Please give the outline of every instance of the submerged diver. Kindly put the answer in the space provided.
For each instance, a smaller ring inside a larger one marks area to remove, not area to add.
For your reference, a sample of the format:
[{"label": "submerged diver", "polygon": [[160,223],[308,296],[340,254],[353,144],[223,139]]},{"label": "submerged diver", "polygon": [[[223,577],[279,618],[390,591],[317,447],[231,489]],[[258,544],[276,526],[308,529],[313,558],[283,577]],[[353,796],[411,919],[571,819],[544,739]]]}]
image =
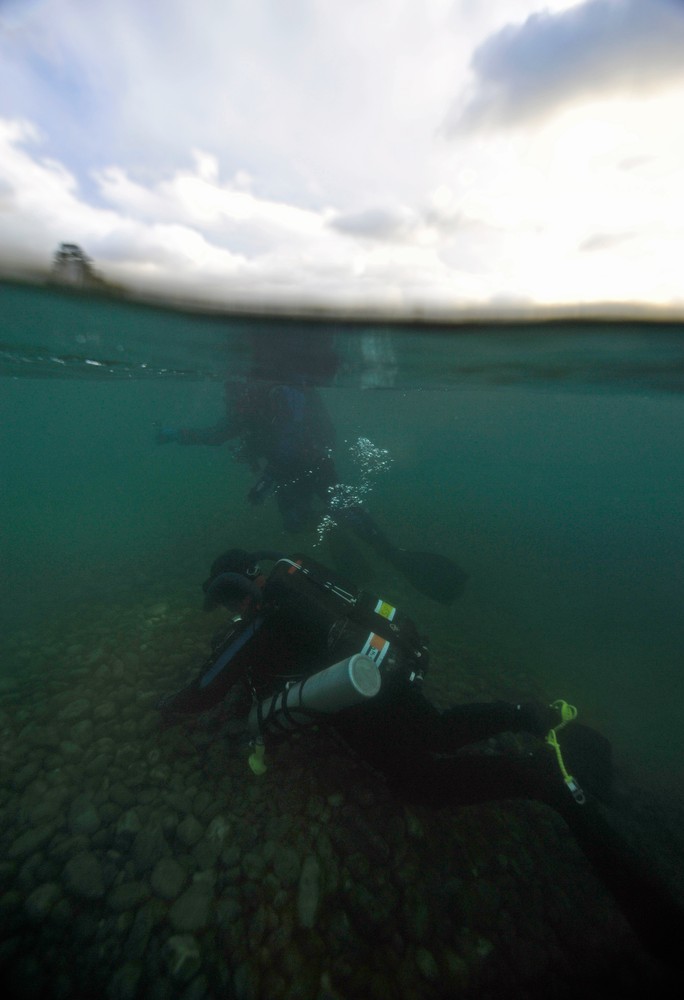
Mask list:
[{"label": "submerged diver", "polygon": [[[441,603],[449,603],[461,593],[468,575],[444,554],[408,552],[390,542],[363,505],[358,503],[331,510],[333,490],[339,482],[332,454],[335,444],[335,429],[321,396],[298,370],[299,354],[288,355],[286,365],[281,345],[278,352],[270,339],[267,352],[260,340],[254,349],[255,361],[250,377],[243,383],[225,382],[225,415],[214,425],[201,429],[162,427],[156,433],[157,444],[219,445],[229,441],[237,442],[232,452],[238,460],[248,462],[257,478],[247,495],[249,502],[256,505],[275,495],[285,531],[295,532],[316,523],[322,515],[314,507],[317,500],[337,525],[352,532],[407,578],[415,588]],[[320,348],[313,375],[320,381],[322,375],[329,378],[335,359]],[[292,349],[297,343],[291,334],[284,340]]]},{"label": "submerged diver", "polygon": [[[430,661],[427,643],[409,617],[377,596],[360,590],[304,556],[289,558],[272,551],[252,553],[236,548],[216,558],[204,587],[206,609],[240,607],[193,682],[157,705],[167,723],[220,706],[232,716],[231,727],[254,747],[249,763],[257,774],[262,770],[264,741],[314,723],[328,726],[367,763],[383,774],[392,793],[401,800],[440,807],[519,798],[538,800],[552,807],[564,818],[599,877],[611,892],[646,947],[661,960],[679,967],[681,943],[684,938],[684,911],[646,863],[615,832],[608,821],[612,772],[610,743],[597,732],[574,721],[575,710],[561,701],[549,706],[539,702],[462,704],[441,712],[422,694],[421,683]],[[505,732],[522,733],[519,753],[484,751],[475,744]],[[268,577],[262,571],[259,562],[268,559],[276,562]]]}]

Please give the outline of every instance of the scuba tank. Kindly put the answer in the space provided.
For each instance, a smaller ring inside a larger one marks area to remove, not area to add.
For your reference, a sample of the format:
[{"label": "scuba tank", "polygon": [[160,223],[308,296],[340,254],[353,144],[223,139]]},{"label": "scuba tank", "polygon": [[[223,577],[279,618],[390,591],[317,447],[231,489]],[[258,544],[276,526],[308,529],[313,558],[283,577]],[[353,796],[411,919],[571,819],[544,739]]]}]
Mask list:
[{"label": "scuba tank", "polygon": [[377,695],[381,687],[381,677],[378,665],[369,657],[361,653],[357,653],[304,679],[255,705],[249,716],[248,727],[252,736],[260,736],[268,729],[289,730],[315,722],[319,715],[334,713]]}]

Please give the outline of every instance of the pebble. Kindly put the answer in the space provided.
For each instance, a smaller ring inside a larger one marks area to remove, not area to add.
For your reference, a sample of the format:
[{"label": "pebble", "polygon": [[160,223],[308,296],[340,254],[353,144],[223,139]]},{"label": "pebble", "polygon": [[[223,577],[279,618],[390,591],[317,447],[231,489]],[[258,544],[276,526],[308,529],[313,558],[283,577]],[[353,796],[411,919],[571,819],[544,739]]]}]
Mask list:
[{"label": "pebble", "polygon": [[171,857],[159,859],[152,872],[150,882],[155,892],[164,899],[172,900],[177,897],[187,880],[187,871]]},{"label": "pebble", "polygon": [[61,710],[57,718],[64,722],[70,722],[80,718],[90,711],[91,705],[90,701],[85,698],[78,698]]},{"label": "pebble", "polygon": [[169,911],[168,916],[169,921],[174,928],[179,931],[196,931],[204,929],[208,923],[212,896],[202,885],[193,885],[176,899]]},{"label": "pebble", "polygon": [[190,980],[199,970],[201,963],[201,954],[197,940],[190,934],[172,935],[168,938],[165,946],[167,968],[172,977],[183,982]]},{"label": "pebble", "polygon": [[149,891],[146,885],[140,882],[132,882],[128,883],[123,883],[113,888],[109,893],[107,897],[107,902],[111,909],[117,912],[122,912],[133,908],[137,906],[144,900],[149,897]]},{"label": "pebble", "polygon": [[104,896],[105,889],[101,865],[96,856],[88,852],[83,852],[72,857],[65,866],[63,876],[65,886],[72,894],[84,899],[94,900]]},{"label": "pebble", "polygon": [[97,811],[88,795],[80,795],[73,800],[69,809],[69,813],[68,822],[71,832],[75,834],[93,834],[100,826],[100,820]]},{"label": "pebble", "polygon": [[61,887],[56,883],[46,883],[39,886],[27,897],[24,903],[24,909],[28,916],[34,921],[39,922],[45,919],[61,895]]},{"label": "pebble", "polygon": [[194,815],[187,815],[179,824],[176,831],[176,834],[180,842],[186,847],[192,847],[201,839],[204,833],[204,829]]},{"label": "pebble", "polygon": [[299,925],[306,929],[312,929],[314,926],[320,900],[320,865],[315,855],[309,855],[304,861],[300,874],[297,899],[297,913]]}]

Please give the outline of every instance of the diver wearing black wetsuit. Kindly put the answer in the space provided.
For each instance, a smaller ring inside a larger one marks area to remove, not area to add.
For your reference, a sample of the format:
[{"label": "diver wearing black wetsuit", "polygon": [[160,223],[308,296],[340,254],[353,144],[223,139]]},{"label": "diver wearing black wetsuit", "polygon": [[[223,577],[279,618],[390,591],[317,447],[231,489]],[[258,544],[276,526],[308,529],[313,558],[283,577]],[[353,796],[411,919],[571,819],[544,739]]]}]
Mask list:
[{"label": "diver wearing black wetsuit", "polygon": [[225,383],[225,415],[215,424],[206,428],[161,428],[156,435],[159,444],[174,442],[187,445],[218,445],[236,440],[234,454],[237,459],[248,463],[258,478],[248,494],[249,503],[260,504],[274,491],[286,531],[299,531],[313,520],[313,501],[318,498],[327,504],[329,489],[338,481],[331,454],[335,444],[335,429],[321,398],[314,388],[300,385],[251,381],[244,383]]},{"label": "diver wearing black wetsuit", "polygon": [[[314,720],[327,723],[369,764],[384,775],[394,794],[403,800],[441,807],[515,798],[535,799],[552,806],[565,819],[586,855],[646,945],[657,957],[679,968],[681,942],[684,938],[684,912],[668,889],[614,831],[605,817],[611,782],[610,744],[598,733],[574,722],[562,727],[561,707],[536,703],[512,704],[501,702],[459,705],[441,712],[423,696],[420,682],[428,666],[428,648],[411,619],[375,596],[361,591],[306,557],[286,558],[271,552],[253,554],[232,549],[216,560],[204,585],[206,609],[242,600],[242,609],[191,685],[159,704],[166,717],[206,710],[220,703],[232,686],[242,684],[258,708],[258,729],[267,739],[270,730],[291,728],[292,716],[278,718],[273,711],[278,699],[269,697],[284,687],[282,677],[310,677],[331,664],[360,652],[375,659],[383,681],[378,694]],[[543,740],[532,752],[483,753],[475,744],[504,732],[528,733]],[[258,559],[278,560],[267,579],[260,571]],[[252,721],[255,707],[246,708]]]},{"label": "diver wearing black wetsuit", "polygon": [[[176,443],[186,445],[217,445],[236,440],[234,455],[238,460],[248,462],[258,478],[248,494],[249,503],[260,504],[271,494],[275,495],[285,531],[296,532],[316,523],[322,513],[332,513],[335,524],[348,529],[407,578],[415,588],[442,603],[451,603],[462,591],[468,576],[457,564],[442,554],[407,552],[391,543],[362,504],[354,503],[331,510],[332,490],[339,482],[332,454],[335,443],[335,430],[324,403],[316,389],[301,383],[283,383],[250,379],[245,383],[225,383],[225,415],[214,425],[201,429],[161,427],[155,437],[159,444]],[[313,504],[318,500],[323,509],[316,515]]]}]

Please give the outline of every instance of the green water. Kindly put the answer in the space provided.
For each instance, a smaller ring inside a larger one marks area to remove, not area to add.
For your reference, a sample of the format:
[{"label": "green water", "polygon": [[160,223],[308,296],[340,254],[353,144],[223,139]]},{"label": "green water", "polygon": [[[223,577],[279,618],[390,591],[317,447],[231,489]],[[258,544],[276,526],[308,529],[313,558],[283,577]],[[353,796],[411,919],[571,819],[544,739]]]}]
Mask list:
[{"label": "green water", "polygon": [[[464,595],[445,608],[419,593],[369,552],[360,582],[406,610],[430,637],[434,660],[425,690],[443,706],[452,698],[566,698],[614,743],[619,773],[650,794],[667,793],[669,806],[680,809],[684,774],[683,647],[684,490],[682,365],[684,338],[675,327],[574,324],[566,327],[438,329],[309,322],[305,334],[330,339],[341,364],[337,376],[320,379],[319,390],[338,430],[336,461],[341,481],[357,488],[364,476],[350,449],[361,436],[388,452],[390,467],[372,478],[367,506],[394,544],[449,555],[470,575]],[[222,417],[224,377],[243,378],[249,366],[248,334],[287,342],[297,323],[199,316],[16,286],[0,286],[2,341],[0,345],[0,681],[7,732],[19,732],[45,684],[62,708],[81,696],[90,662],[107,693],[87,697],[115,700],[118,686],[105,667],[145,671],[142,696],[162,695],[201,654],[216,624],[201,612],[201,584],[215,555],[228,547],[298,549],[328,563],[331,554],[314,527],[296,536],[285,535],[273,498],[257,509],[245,500],[255,476],[224,447],[158,446],[154,426],[206,427]],[[522,892],[554,893],[557,865],[575,866],[576,903],[568,904],[568,929],[586,944],[575,924],[587,905],[609,939],[614,913],[550,822],[532,811],[506,820],[487,808],[414,836],[426,877],[405,918],[413,926],[429,920],[423,911],[435,879],[465,878],[476,900],[481,871],[488,871],[493,894],[510,892],[511,913],[521,913],[517,851],[525,842],[527,874],[538,864],[538,883]],[[249,858],[252,801],[258,818],[266,807],[235,760],[210,772],[162,750],[160,767],[188,772],[194,795],[223,768],[239,793],[230,823]],[[22,867],[7,867],[26,893],[39,883],[42,862],[50,885],[62,878],[57,860],[38,854]],[[433,941],[443,977],[448,973],[454,929],[445,923]],[[433,848],[438,842],[488,857],[486,863],[445,860]],[[468,937],[458,959],[475,967],[487,950]],[[6,803],[16,845],[19,787],[13,777]],[[116,754],[116,727],[105,719],[104,753]],[[540,905],[526,909],[529,935],[538,935]],[[288,801],[302,837],[309,837],[313,805],[301,821]],[[110,916],[113,956],[127,940]],[[36,960],[17,945],[17,977]],[[50,747],[37,783],[53,781]],[[27,737],[33,756],[42,745],[32,722]],[[152,947],[144,967],[167,968]],[[281,781],[283,793],[297,798],[297,783]],[[311,969],[327,968],[307,946]],[[291,748],[299,780],[308,772]],[[460,886],[464,912],[476,905]],[[22,747],[5,746],[2,752],[20,759]],[[372,948],[362,963],[385,962]],[[244,889],[244,920],[254,901]],[[251,975],[276,975],[268,963]],[[90,757],[83,788],[94,782]],[[120,697],[136,687],[129,673]],[[491,936],[488,910],[480,933]],[[46,918],[45,941],[57,933]],[[317,997],[316,982],[301,995]],[[73,762],[68,777],[79,785]]]},{"label": "green water", "polygon": [[[377,566],[377,580],[410,604],[411,613],[447,637],[523,666],[554,693],[576,702],[616,740],[625,755],[677,779],[684,756],[682,716],[684,625],[681,602],[684,550],[682,425],[684,401],[678,393],[620,385],[563,387],[536,377],[533,384],[467,386],[446,391],[427,386],[376,391],[331,387],[320,389],[339,432],[338,463],[341,478],[352,483],[360,477],[347,449],[360,435],[389,450],[393,465],[375,479],[368,506],[392,539],[406,548],[445,551],[471,574],[465,595],[449,609],[434,605]],[[5,637],[16,627],[33,628],[77,602],[86,616],[89,601],[131,587],[131,600],[162,599],[168,587],[195,593],[214,554],[231,544],[301,547],[321,556],[315,531],[293,538],[284,534],[273,501],[255,510],[244,500],[253,478],[247,466],[235,463],[226,448],[155,446],[154,422],[205,427],[222,416],[222,383],[153,376],[113,380],[94,377],[47,378],[27,362],[20,375],[3,379],[0,400],[2,491],[2,608]],[[9,659],[2,668],[7,675],[18,669]],[[36,343],[51,331],[35,330]]]}]

